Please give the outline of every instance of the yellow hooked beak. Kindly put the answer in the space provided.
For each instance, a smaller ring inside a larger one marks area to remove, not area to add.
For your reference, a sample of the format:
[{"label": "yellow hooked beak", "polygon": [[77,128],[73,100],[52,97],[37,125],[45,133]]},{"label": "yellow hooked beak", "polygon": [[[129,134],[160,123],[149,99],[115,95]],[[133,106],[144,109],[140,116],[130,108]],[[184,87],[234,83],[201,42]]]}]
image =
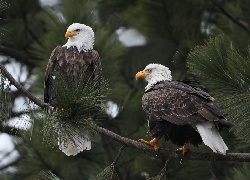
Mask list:
[{"label": "yellow hooked beak", "polygon": [[76,34],[69,30],[65,33],[65,34],[65,38],[68,39],[70,37],[74,36]]},{"label": "yellow hooked beak", "polygon": [[150,74],[151,73],[146,72],[143,70],[141,71],[140,71],[136,74],[135,78],[136,76],[136,80],[142,78],[144,78]]}]

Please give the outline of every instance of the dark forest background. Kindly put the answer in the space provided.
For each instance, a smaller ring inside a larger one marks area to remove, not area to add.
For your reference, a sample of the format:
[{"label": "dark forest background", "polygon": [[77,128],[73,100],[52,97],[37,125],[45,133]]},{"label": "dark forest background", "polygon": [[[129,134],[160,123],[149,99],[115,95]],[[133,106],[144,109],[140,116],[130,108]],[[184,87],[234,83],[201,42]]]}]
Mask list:
[{"label": "dark forest background", "polygon": [[[249,103],[250,65],[249,53],[250,35],[250,0],[244,0],[101,0],[59,0],[52,6],[45,5],[36,0],[8,0],[6,6],[5,1],[0,1],[2,10],[0,14],[0,43],[1,63],[8,67],[12,66],[12,73],[18,73],[15,77],[20,83],[39,98],[43,100],[43,86],[44,74],[48,60],[52,51],[55,47],[66,43],[64,35],[68,26],[76,21],[92,27],[95,33],[95,44],[94,49],[99,52],[102,62],[103,73],[108,82],[109,91],[107,99],[107,109],[116,109],[114,113],[107,112],[105,119],[100,125],[105,128],[130,139],[151,138],[145,135],[148,129],[145,115],[141,106],[141,100],[146,82],[135,80],[135,74],[149,63],[159,63],[169,67],[175,80],[181,80],[204,89],[214,96],[218,103],[225,113],[227,118],[236,125],[231,131],[224,130],[220,133],[229,148],[229,152],[250,152],[250,135],[249,131],[250,123]],[[36,110],[31,114],[35,121],[30,121],[26,113],[28,108],[21,111],[15,107],[26,106],[30,104],[27,98],[24,102],[22,93],[14,89],[11,92],[11,119],[5,120],[0,126],[0,133],[4,133],[11,137],[15,147],[11,152],[3,152],[0,161],[0,179],[35,179],[41,171],[49,170],[55,174],[61,179],[88,179],[93,178],[112,163],[119,149],[122,145],[97,133],[94,137],[91,150],[83,152],[73,157],[68,157],[59,150],[57,146],[53,147],[45,141],[41,131],[44,124],[44,119],[36,119]],[[184,161],[181,165],[178,159],[169,161],[166,179],[190,180],[197,179],[250,179],[250,163],[222,162],[214,162],[212,169],[208,161]],[[144,179],[158,174],[165,164],[166,159],[134,149],[125,148],[117,164],[116,171],[121,179]],[[127,31],[131,33],[124,38],[130,43],[140,37],[144,40],[138,45],[128,45],[120,42],[121,34]],[[161,140],[160,145],[164,148],[174,150],[178,147]],[[202,146],[197,149],[192,146],[192,151],[203,152],[212,152],[209,148]],[[13,118],[18,119],[18,125],[12,125]],[[131,31],[141,35],[134,36]],[[13,135],[17,129],[22,129]],[[13,157],[12,153],[18,154]]]}]

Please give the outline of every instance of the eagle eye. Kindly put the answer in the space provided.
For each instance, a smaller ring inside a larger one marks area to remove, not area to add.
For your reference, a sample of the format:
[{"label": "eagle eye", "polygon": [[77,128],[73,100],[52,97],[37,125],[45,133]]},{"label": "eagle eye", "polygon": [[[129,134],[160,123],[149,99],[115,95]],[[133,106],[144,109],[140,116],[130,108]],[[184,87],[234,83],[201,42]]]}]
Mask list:
[{"label": "eagle eye", "polygon": [[150,73],[152,72],[152,69],[148,69],[147,72]]},{"label": "eagle eye", "polygon": [[74,30],[77,32],[78,32],[81,30],[79,29]]}]

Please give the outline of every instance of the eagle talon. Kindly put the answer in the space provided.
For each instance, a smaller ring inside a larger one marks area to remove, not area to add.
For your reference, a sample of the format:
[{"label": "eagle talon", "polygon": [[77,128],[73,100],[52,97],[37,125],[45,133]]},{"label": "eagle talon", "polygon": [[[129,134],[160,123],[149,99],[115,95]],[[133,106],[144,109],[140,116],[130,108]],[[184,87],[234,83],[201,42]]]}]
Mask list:
[{"label": "eagle talon", "polygon": [[184,151],[184,147],[183,149],[184,145],[183,147],[176,149],[175,151],[179,156],[180,154],[181,159],[180,160],[180,164],[182,164],[184,158],[188,152],[190,152],[189,148],[187,151]]},{"label": "eagle talon", "polygon": [[180,164],[182,160],[187,153],[190,152],[189,145],[189,143],[185,143],[183,147],[176,149],[176,153],[179,153],[177,154],[181,153],[182,154],[182,158],[180,162]]},{"label": "eagle talon", "polygon": [[62,108],[61,109],[58,107],[56,107],[54,108],[55,112],[59,112],[60,110],[63,111],[66,109]]},{"label": "eagle talon", "polygon": [[59,111],[59,107],[56,107],[55,110],[57,113]]},{"label": "eagle talon", "polygon": [[155,152],[157,152],[159,148],[158,143],[157,145],[158,139],[159,138],[155,138],[150,141],[148,141],[141,139],[137,140],[142,143],[150,146],[153,147]]}]

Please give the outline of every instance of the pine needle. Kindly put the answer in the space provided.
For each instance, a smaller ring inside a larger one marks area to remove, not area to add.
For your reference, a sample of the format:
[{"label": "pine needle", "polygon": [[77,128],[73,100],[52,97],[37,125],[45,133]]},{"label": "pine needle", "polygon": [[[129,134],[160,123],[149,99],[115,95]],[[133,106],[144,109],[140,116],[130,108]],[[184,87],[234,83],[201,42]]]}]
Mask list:
[{"label": "pine needle", "polygon": [[238,51],[225,37],[221,35],[210,40],[203,45],[198,46],[191,51],[188,56],[187,65],[189,69],[189,73],[197,77],[200,83],[208,89],[210,93],[214,96],[219,105],[223,108],[224,112],[227,116],[228,120],[234,123],[233,129],[237,137],[246,141],[246,142],[250,142],[250,133],[248,128],[250,124],[250,103],[249,105],[250,97],[250,58],[250,49],[248,49],[247,54],[243,54]]}]

